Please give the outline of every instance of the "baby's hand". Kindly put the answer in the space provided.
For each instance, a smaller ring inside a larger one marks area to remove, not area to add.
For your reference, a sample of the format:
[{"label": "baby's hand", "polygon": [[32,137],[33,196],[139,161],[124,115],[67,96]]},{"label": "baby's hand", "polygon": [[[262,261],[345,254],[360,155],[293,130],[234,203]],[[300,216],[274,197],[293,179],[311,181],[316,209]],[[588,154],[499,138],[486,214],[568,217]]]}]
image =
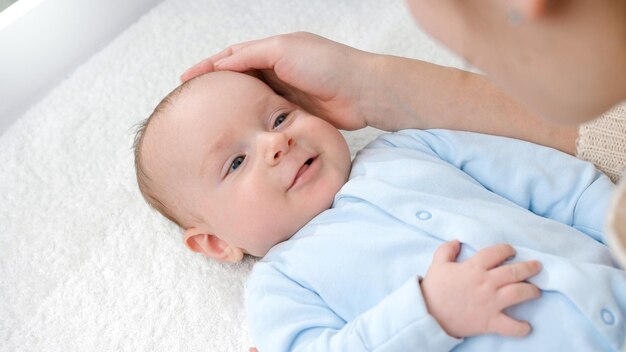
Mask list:
[{"label": "baby's hand", "polygon": [[504,244],[492,246],[481,250],[465,262],[457,263],[456,258],[460,250],[460,242],[456,240],[441,245],[434,254],[432,263],[421,283],[422,292],[429,312],[450,336],[463,337],[493,333],[509,336],[524,336],[530,333],[531,327],[528,322],[515,320],[501,312],[506,308],[540,296],[540,291],[536,286],[523,281],[539,273],[541,265],[537,260],[503,265],[499,264],[516,254],[515,250],[509,245]]}]

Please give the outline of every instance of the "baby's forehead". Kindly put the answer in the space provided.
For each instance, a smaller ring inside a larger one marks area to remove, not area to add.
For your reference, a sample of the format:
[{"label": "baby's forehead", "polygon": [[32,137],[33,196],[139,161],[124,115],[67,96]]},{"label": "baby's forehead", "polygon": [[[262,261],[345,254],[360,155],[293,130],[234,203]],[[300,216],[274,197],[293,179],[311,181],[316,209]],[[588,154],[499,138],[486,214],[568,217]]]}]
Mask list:
[{"label": "baby's forehead", "polygon": [[207,76],[203,76],[197,81],[192,82],[187,89],[182,90],[173,107],[171,114],[175,118],[197,119],[197,122],[222,124],[226,120],[230,123],[236,123],[241,124],[254,119],[255,115],[266,113],[265,110],[279,107],[286,104],[286,100],[278,95],[263,82],[253,77],[243,74],[231,72],[217,72]]},{"label": "baby's forehead", "polygon": [[190,138],[196,136],[211,140],[226,134],[239,127],[260,123],[262,119],[268,117],[275,110],[286,104],[285,100],[276,94],[263,82],[253,77],[239,73],[229,72],[215,72],[192,79],[179,87],[178,91],[173,91],[167,98],[170,102],[150,125],[148,133],[153,135],[162,148],[172,143],[181,144],[180,139]]},{"label": "baby's forehead", "polygon": [[[188,83],[189,89],[182,89],[183,95],[188,95],[198,94],[206,96],[212,95],[224,98],[238,98],[251,97],[257,94],[274,94],[273,90],[264,82],[252,76],[241,73],[226,71],[219,71],[205,74],[195,78],[180,87],[184,87]],[[245,101],[240,102],[245,103]]]},{"label": "baby's forehead", "polygon": [[265,83],[251,76],[232,72],[218,72],[207,75],[203,75],[181,86],[178,93],[170,96],[172,102],[154,122],[152,127],[155,140],[159,140],[160,148],[165,148],[174,143],[178,145],[185,143],[179,139],[187,139],[189,143],[193,142],[204,144],[213,140],[223,140],[228,141],[228,136],[237,133],[237,129],[247,126],[256,127],[267,123],[274,112],[287,106],[288,102],[276,94]]}]

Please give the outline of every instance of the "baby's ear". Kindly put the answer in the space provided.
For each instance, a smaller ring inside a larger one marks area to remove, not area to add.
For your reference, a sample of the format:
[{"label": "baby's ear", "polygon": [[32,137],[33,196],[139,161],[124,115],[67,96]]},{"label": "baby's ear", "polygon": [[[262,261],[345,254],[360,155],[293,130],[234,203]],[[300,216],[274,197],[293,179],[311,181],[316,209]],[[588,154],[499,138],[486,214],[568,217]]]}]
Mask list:
[{"label": "baby's ear", "polygon": [[240,248],[232,246],[225,241],[212,234],[206,233],[197,228],[189,228],[183,234],[183,240],[186,246],[191,250],[216,260],[223,262],[227,261],[232,262],[237,262],[241,261],[244,255],[244,251]]}]

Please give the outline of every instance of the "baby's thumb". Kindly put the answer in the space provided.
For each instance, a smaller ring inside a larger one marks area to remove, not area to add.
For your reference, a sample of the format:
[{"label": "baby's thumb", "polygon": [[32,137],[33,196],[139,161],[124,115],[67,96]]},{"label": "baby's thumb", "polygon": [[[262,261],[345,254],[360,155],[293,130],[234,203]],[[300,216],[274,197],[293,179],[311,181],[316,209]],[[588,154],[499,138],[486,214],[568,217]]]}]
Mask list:
[{"label": "baby's thumb", "polygon": [[491,330],[486,333],[494,333],[499,334],[504,336],[521,337],[527,336],[531,332],[532,328],[530,324],[526,321],[521,321],[515,320],[507,316],[503,313],[501,313],[493,319],[490,323]]},{"label": "baby's thumb", "polygon": [[432,264],[441,264],[449,262],[454,262],[459,254],[460,248],[460,241],[456,240],[451,241],[447,242],[438,247],[433,256]]}]

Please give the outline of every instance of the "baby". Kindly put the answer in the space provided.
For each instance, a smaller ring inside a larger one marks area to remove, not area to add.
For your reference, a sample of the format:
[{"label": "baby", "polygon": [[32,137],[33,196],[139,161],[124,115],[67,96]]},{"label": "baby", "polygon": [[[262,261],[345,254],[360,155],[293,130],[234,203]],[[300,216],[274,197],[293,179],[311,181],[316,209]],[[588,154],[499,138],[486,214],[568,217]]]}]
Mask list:
[{"label": "baby", "polygon": [[255,265],[246,288],[246,304],[252,337],[260,351],[307,350],[314,351],[499,350],[551,350],[585,351],[622,349],[626,331],[626,277],[611,259],[601,229],[613,184],[591,165],[550,149],[511,139],[462,132],[406,130],[382,136],[359,152],[351,166],[347,144],[336,128],[282,98],[255,77],[231,72],[219,72],[197,77],[168,94],[139,131],[135,142],[137,179],[143,195],[152,206],[184,229],[183,240],[190,249],[221,261],[240,261],[245,253],[264,258]]}]

